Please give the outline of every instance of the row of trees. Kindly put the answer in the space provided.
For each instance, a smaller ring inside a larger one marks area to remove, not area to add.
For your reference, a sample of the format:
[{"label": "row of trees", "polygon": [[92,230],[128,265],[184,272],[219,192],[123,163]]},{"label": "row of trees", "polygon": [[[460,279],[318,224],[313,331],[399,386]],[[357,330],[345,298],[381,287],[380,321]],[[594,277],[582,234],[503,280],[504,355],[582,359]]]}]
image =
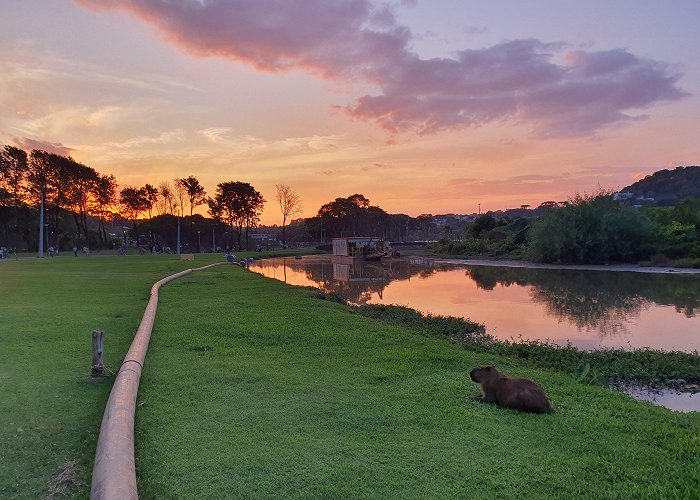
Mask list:
[{"label": "row of trees", "polygon": [[663,263],[669,260],[694,259],[700,264],[700,200],[688,197],[671,206],[637,208],[613,199],[612,193],[602,191],[591,195],[577,195],[565,205],[548,208],[541,216],[530,218],[496,218],[490,213],[481,215],[466,227],[462,242],[444,240],[435,245],[435,250],[440,253],[517,258],[524,258],[540,262],[585,263],[635,262],[647,260]]},{"label": "row of trees", "polygon": [[95,217],[98,221],[98,232],[101,243],[106,242],[105,219],[110,217],[110,209],[113,204],[117,185],[114,176],[100,174],[92,168],[82,164],[70,158],[39,150],[34,150],[29,154],[18,148],[6,145],[0,153],[0,228],[5,240],[10,240],[10,233],[20,234],[27,243],[32,240],[30,229],[36,225],[32,224],[33,214],[31,207],[41,207],[41,224],[48,227],[47,233],[60,234],[64,211],[70,213],[75,225],[75,240],[80,241],[86,240],[89,232],[88,217]]},{"label": "row of trees", "polygon": [[424,214],[414,218],[404,214],[389,214],[378,206],[371,205],[370,201],[363,194],[354,194],[346,198],[338,198],[321,206],[317,213],[316,217],[306,219],[305,223],[308,234],[319,235],[321,240],[328,240],[333,237],[353,236],[357,235],[381,237],[394,242],[426,240],[434,239],[451,231],[449,227],[440,228],[434,223],[432,214]]},{"label": "row of trees", "polygon": [[[242,234],[248,235],[249,230],[258,226],[265,201],[262,195],[249,183],[233,181],[218,184],[214,197],[210,198],[197,178],[193,176],[160,182],[157,186],[148,183],[141,187],[125,186],[119,189],[114,175],[104,174],[69,157],[35,149],[28,153],[21,149],[7,145],[0,150],[0,244],[27,249],[48,246],[65,249],[74,246],[92,246],[98,243],[100,248],[107,248],[114,243],[114,232],[109,232],[105,223],[120,227],[124,246],[128,245],[128,236],[138,245],[146,245],[141,241],[142,219],[148,218],[148,247],[175,247],[180,241],[180,219],[186,217],[184,236],[189,247],[193,248],[194,225],[198,224],[196,231],[198,235],[197,249],[201,250],[200,236],[203,228],[212,229],[213,240],[217,232],[230,231],[230,246],[242,247]],[[301,199],[289,186],[279,184],[277,188],[277,200],[283,215],[283,229],[289,217],[301,211]],[[203,218],[194,214],[195,208],[206,204],[215,225],[205,224]],[[170,229],[173,225],[173,221],[177,221],[177,239]],[[68,223],[72,218],[74,229],[69,228]],[[44,234],[48,241],[43,245]],[[189,208],[189,219],[185,216]]]},{"label": "row of trees", "polygon": [[[137,186],[119,186],[113,175],[102,174],[72,158],[38,150],[29,153],[12,146],[5,146],[0,152],[0,245],[29,249],[37,248],[40,238],[36,235],[47,235],[43,247],[68,248],[79,246],[110,248],[119,239],[126,248],[130,241],[144,248],[177,248],[178,240],[187,250],[201,249],[201,234],[212,233],[212,247],[216,239],[224,246],[235,248],[247,247],[249,231],[259,226],[265,199],[251,184],[238,181],[220,182],[211,198],[196,177],[192,176]],[[333,237],[356,235],[373,235],[395,241],[431,239],[442,234],[428,214],[415,218],[402,214],[389,214],[359,193],[345,198],[338,198],[321,206],[316,216],[294,224],[291,238],[304,241],[329,240]],[[287,245],[287,225],[302,209],[301,199],[288,185],[276,184],[276,201],[282,216],[282,244]],[[193,212],[202,205],[206,205],[212,220],[206,220]],[[224,243],[223,238],[227,233],[230,240]],[[44,212],[47,220],[40,220]]]}]

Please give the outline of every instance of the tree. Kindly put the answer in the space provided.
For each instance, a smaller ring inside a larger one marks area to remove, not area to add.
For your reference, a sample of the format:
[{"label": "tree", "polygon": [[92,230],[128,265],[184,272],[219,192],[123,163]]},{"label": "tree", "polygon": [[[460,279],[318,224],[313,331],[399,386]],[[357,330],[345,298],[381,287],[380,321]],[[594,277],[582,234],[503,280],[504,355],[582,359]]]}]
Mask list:
[{"label": "tree", "polygon": [[245,230],[247,248],[249,229],[257,227],[265,201],[262,195],[248,183],[230,181],[218,184],[215,197],[208,200],[209,214],[215,219],[225,223],[237,234],[237,247],[242,249],[241,240],[244,228]]},{"label": "tree", "polygon": [[184,216],[184,209],[185,201],[187,197],[187,191],[182,181],[185,179],[175,178],[173,185],[174,203],[174,207],[176,211],[178,216]]},{"label": "tree", "polygon": [[93,203],[91,211],[91,215],[98,217],[99,223],[98,230],[102,249],[108,238],[104,222],[107,218],[111,218],[112,214],[111,209],[116,202],[116,191],[117,185],[116,178],[112,175],[100,175],[94,189],[94,194]]},{"label": "tree", "polygon": [[24,150],[11,146],[7,145],[0,152],[0,206],[11,206],[18,207],[21,202],[23,186],[27,174],[28,160],[27,154]]},{"label": "tree", "polygon": [[162,181],[158,186],[158,190],[160,194],[160,197],[156,205],[159,215],[169,214],[170,215],[174,215],[175,211],[175,207],[177,204],[175,197],[175,193],[169,181]]},{"label": "tree", "polygon": [[155,246],[154,245],[154,241],[153,222],[152,214],[154,205],[156,204],[159,198],[159,194],[158,189],[151,185],[147,183],[142,189],[145,195],[145,199],[147,200],[146,209],[148,212],[150,233],[151,247]]},{"label": "tree", "polygon": [[[126,187],[120,191],[120,208],[122,216],[124,219],[133,221],[133,231],[138,246],[138,237],[137,220],[139,215],[147,209],[150,203],[148,199],[147,194],[144,188]],[[126,231],[123,232],[125,246],[127,246]]]},{"label": "tree", "polygon": [[63,188],[59,190],[61,194],[63,204],[66,209],[72,212],[76,227],[77,239],[81,240],[81,235],[85,235],[85,242],[88,247],[90,246],[89,239],[87,221],[91,201],[95,196],[99,179],[99,174],[93,169],[74,160],[70,157],[62,157],[60,164],[59,175]]},{"label": "tree", "polygon": [[[34,202],[40,206],[39,223],[39,256],[43,258],[44,244],[44,222],[46,201],[49,196],[57,192],[57,186],[56,177],[57,165],[61,158],[57,155],[40,150],[32,150],[29,157],[27,178],[28,182],[28,198],[30,202]],[[56,196],[57,201],[60,198]]]},{"label": "tree", "polygon": [[21,210],[22,204],[22,195],[25,188],[28,162],[27,153],[21,149],[10,146],[5,146],[0,152],[0,227],[3,231],[3,241],[10,242],[10,226],[20,227],[21,212],[26,212],[26,210]]},{"label": "tree", "polygon": [[387,215],[384,211],[377,207],[371,207],[369,200],[363,195],[357,193],[346,198],[337,198],[333,201],[325,204],[318,210],[318,216],[327,232],[332,236],[358,235],[359,232],[370,233],[375,231],[377,223],[381,222],[378,218],[380,219]]},{"label": "tree", "polygon": [[282,238],[283,246],[286,246],[286,223],[287,219],[302,211],[302,203],[300,198],[289,186],[281,184],[277,184],[276,187],[277,192],[276,197],[279,206],[283,215]]},{"label": "tree", "polygon": [[145,210],[148,211],[149,219],[152,219],[152,211],[155,204],[158,201],[159,193],[158,189],[151,185],[147,183],[141,190],[143,193],[145,201]]},{"label": "tree", "polygon": [[473,237],[477,239],[481,238],[483,233],[490,231],[497,226],[497,221],[490,212],[488,213],[482,214],[477,217],[472,224],[467,227],[468,233]]},{"label": "tree", "polygon": [[194,208],[207,203],[206,192],[197,179],[193,176],[189,176],[188,178],[179,179],[179,181],[185,190],[187,194],[190,206],[190,216],[192,216]]},{"label": "tree", "polygon": [[528,246],[528,252],[533,260],[545,262],[584,263],[628,262],[648,257],[651,251],[655,237],[655,227],[651,220],[642,212],[631,207],[621,205],[613,199],[611,193],[603,191],[590,195],[576,195],[567,206],[546,211],[544,215],[533,223]]},{"label": "tree", "polygon": [[673,220],[677,221],[682,224],[693,225],[700,227],[700,199],[692,197],[686,197],[675,204],[672,210],[672,214]]}]

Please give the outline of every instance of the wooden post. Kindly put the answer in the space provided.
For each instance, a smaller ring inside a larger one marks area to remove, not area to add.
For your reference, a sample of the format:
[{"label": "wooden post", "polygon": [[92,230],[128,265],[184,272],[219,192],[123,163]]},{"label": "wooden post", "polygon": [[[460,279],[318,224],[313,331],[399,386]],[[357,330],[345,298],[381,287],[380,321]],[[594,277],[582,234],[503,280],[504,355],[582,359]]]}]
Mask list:
[{"label": "wooden post", "polygon": [[92,332],[92,377],[103,376],[104,371],[103,352],[104,331],[94,330]]}]

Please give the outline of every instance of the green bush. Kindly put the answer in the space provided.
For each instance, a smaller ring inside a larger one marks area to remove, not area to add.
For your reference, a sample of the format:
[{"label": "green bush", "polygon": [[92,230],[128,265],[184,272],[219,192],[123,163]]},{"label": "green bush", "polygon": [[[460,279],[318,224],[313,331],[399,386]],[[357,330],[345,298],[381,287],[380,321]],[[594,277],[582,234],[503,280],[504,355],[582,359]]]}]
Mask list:
[{"label": "green bush", "polygon": [[636,261],[647,257],[652,252],[656,226],[642,211],[619,204],[608,192],[600,192],[593,195],[577,195],[567,206],[546,212],[542,217],[533,223],[527,253],[532,260],[544,262],[577,263],[600,263]]}]

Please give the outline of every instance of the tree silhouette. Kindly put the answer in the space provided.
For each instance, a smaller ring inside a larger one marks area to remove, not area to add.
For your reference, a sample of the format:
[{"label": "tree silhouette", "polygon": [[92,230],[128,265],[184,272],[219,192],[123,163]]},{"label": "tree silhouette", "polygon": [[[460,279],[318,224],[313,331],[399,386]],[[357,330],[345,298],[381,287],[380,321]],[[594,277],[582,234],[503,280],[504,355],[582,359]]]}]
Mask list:
[{"label": "tree silhouette", "polygon": [[[133,233],[138,245],[138,231],[137,220],[139,215],[148,209],[150,201],[144,188],[126,187],[120,191],[120,206],[121,214],[124,219],[133,221]],[[126,230],[123,233],[125,247],[127,245],[126,234]]]},{"label": "tree silhouette", "polygon": [[10,146],[5,146],[0,152],[0,228],[2,229],[3,241],[9,241],[10,237],[10,226],[19,226],[21,217],[20,213],[20,209],[22,205],[22,196],[25,186],[27,172],[28,160],[26,152],[18,148]]},{"label": "tree silhouette", "polygon": [[100,241],[100,247],[103,248],[108,239],[108,237],[105,226],[105,220],[112,217],[112,208],[116,202],[116,191],[117,185],[116,178],[112,175],[101,174],[99,177],[95,186],[94,196],[91,214],[97,217],[99,221],[98,230]]},{"label": "tree silhouette", "polygon": [[12,206],[16,208],[20,205],[22,196],[23,186],[27,173],[28,159],[27,154],[24,150],[11,146],[7,145],[0,152],[0,206]]},{"label": "tree silhouette", "polygon": [[197,179],[193,176],[186,177],[188,178],[179,179],[180,184],[183,186],[186,192],[190,206],[190,216],[192,216],[194,208],[207,203],[206,192]]},{"label": "tree silhouette", "polygon": [[282,238],[283,246],[286,246],[286,221],[294,215],[301,212],[302,208],[302,203],[300,198],[289,186],[282,184],[276,184],[276,199],[283,215]]},{"label": "tree silhouette", "polygon": [[225,223],[236,233],[238,248],[242,248],[241,239],[245,229],[246,243],[247,248],[249,229],[257,227],[265,201],[262,195],[248,183],[230,181],[218,184],[215,197],[208,200],[209,208],[209,214],[215,219]]},{"label": "tree silhouette", "polygon": [[169,181],[166,180],[159,183],[158,188],[160,196],[156,204],[159,215],[174,215],[176,203],[175,193]]},{"label": "tree silhouette", "polygon": [[96,193],[100,175],[93,169],[76,161],[69,157],[61,157],[59,174],[63,187],[60,191],[65,208],[72,212],[76,227],[76,238],[79,242],[84,235],[86,245],[90,247],[87,220],[90,204]]}]

